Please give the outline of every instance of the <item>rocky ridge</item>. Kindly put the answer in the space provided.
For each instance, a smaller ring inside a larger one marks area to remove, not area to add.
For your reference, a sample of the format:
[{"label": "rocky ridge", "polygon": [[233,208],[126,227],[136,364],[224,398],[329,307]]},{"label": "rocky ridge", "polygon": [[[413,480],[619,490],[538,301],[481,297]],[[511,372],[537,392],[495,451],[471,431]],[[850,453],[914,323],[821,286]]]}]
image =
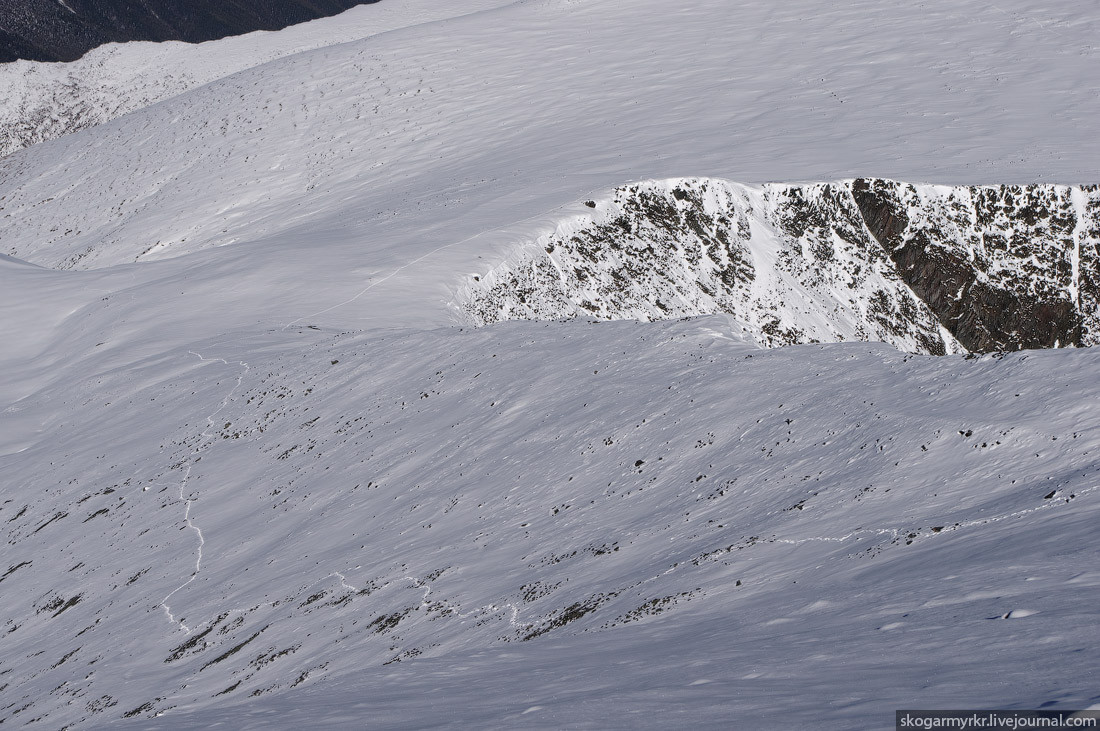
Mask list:
[{"label": "rocky ridge", "polygon": [[1100,338],[1098,295],[1100,231],[1100,187],[1047,185],[951,186],[917,185],[878,179],[858,179],[834,183],[743,185],[722,180],[694,178],[644,182],[618,188],[606,199],[585,202],[591,213],[563,221],[555,230],[519,247],[511,257],[465,282],[457,301],[469,320],[480,325],[511,319],[561,319],[573,317],[652,320],[716,313],[733,314],[752,338],[766,346],[854,340],[882,341],[913,353],[986,352],[1096,344]]}]

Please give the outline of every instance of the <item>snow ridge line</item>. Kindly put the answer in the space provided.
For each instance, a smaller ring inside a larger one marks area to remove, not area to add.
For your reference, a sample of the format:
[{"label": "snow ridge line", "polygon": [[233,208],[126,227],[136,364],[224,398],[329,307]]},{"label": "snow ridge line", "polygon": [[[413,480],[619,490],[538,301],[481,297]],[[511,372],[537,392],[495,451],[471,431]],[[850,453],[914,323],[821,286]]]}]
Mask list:
[{"label": "snow ridge line", "polygon": [[454,243],[443,245],[423,255],[412,261],[398,267],[384,277],[370,282],[366,287],[350,298],[346,300],[314,313],[295,319],[280,329],[284,331],[303,320],[317,316],[331,311],[352,303],[364,295],[376,285],[386,281],[405,269],[442,250],[459,244],[464,242],[454,242]]},{"label": "snow ridge line", "polygon": [[404,270],[441,251],[458,246],[473,240],[502,230],[512,226],[517,226],[543,217],[561,210],[564,206],[558,206],[514,222],[508,223],[477,233],[459,241],[444,244],[405,264],[399,266],[383,278],[372,281],[360,291],[349,299],[308,315],[296,319],[281,328],[282,332],[305,319],[318,316],[352,303],[364,295],[375,286],[388,280]]},{"label": "snow ridge line", "polygon": [[[196,499],[192,497],[185,497],[185,490],[195,463],[194,458],[207,450],[214,442],[205,446],[200,442],[199,446],[190,456],[190,461],[179,484],[179,498],[185,505],[184,519],[188,527],[196,533],[198,540],[195,568],[188,579],[169,593],[161,602],[161,606],[170,621],[182,629],[189,635],[193,631],[182,621],[175,618],[169,604],[171,597],[194,581],[201,570],[205,537],[201,529],[191,518],[191,508]],[[244,369],[238,373],[236,381],[217,406],[206,418],[207,424],[200,435],[200,439],[212,437],[211,429],[214,425],[214,419],[228,404],[233,394],[241,385],[245,376],[250,370],[248,363],[242,360],[236,363]],[[224,358],[207,358],[199,353],[189,350],[188,353],[197,357],[204,362],[210,361],[219,362],[227,366],[232,365]]]}]

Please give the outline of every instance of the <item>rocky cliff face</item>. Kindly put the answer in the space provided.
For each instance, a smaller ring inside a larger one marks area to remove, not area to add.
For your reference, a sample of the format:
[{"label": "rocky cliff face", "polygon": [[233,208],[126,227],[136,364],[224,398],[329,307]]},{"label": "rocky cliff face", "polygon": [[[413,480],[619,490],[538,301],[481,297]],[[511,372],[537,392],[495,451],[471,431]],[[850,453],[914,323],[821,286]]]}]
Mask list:
[{"label": "rocky cliff face", "polygon": [[22,59],[37,61],[73,61],[93,48],[106,43],[139,40],[157,41],[176,40],[199,42],[259,30],[277,30],[290,25],[336,14],[355,6],[378,0],[269,0],[259,3],[240,0],[190,0],[186,4],[167,0],[142,0],[138,3],[121,0],[5,0],[3,12],[0,16],[0,63]]},{"label": "rocky cliff face", "polygon": [[1096,185],[1076,188],[1049,186],[924,187],[858,179],[850,187],[869,229],[894,262],[899,275],[969,350],[982,351],[1089,344],[1096,338],[1096,249],[1100,202]]},{"label": "rocky cliff face", "polygon": [[718,180],[687,179],[645,183],[619,188],[609,199],[587,202],[592,214],[561,223],[555,232],[519,248],[513,257],[467,282],[459,298],[462,309],[479,325],[505,319],[557,319],[577,316],[648,320],[721,312],[735,316],[749,336],[766,345],[876,339],[916,353],[983,352],[1093,344],[1100,338],[1098,295],[1100,228],[1100,190],[1095,186],[920,186],[870,178],[822,184],[746,186]]}]

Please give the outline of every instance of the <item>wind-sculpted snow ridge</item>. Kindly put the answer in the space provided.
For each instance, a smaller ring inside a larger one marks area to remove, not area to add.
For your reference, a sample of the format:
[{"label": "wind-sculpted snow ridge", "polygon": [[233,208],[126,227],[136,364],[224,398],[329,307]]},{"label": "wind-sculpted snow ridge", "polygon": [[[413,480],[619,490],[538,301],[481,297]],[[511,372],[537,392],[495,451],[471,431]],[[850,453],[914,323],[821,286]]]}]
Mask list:
[{"label": "wind-sculpted snow ridge", "polygon": [[563,221],[555,230],[519,248],[510,259],[467,281],[459,297],[460,307],[478,325],[510,319],[560,319],[578,316],[644,321],[714,313],[733,314],[751,338],[766,346],[857,340],[881,341],[912,353],[982,352],[1093,344],[1100,341],[1100,196],[1097,186],[932,186],[871,179],[817,184],[748,186],[715,179],[676,179],[623,186],[606,199],[585,202],[592,214]]}]

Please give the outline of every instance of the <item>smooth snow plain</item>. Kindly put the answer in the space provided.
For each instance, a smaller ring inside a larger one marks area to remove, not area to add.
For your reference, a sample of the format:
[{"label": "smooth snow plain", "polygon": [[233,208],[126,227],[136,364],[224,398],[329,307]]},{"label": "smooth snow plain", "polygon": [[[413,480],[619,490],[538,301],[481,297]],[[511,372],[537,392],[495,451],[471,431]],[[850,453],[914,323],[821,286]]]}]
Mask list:
[{"label": "smooth snow plain", "polygon": [[365,727],[391,728],[884,727],[900,707],[1085,707],[1097,703],[1097,510],[1100,362],[1094,350],[1057,350],[975,358],[914,356],[871,342],[761,349],[725,315],[661,322],[504,322],[474,329],[454,302],[467,276],[481,275],[627,181],[694,175],[749,182],[879,176],[919,182],[1093,182],[1100,157],[1094,140],[1097,12],[1072,2],[770,3],[532,0],[286,56],[0,160],[0,420],[0,525],[6,542],[0,581],[0,718],[15,726],[180,728]]}]

